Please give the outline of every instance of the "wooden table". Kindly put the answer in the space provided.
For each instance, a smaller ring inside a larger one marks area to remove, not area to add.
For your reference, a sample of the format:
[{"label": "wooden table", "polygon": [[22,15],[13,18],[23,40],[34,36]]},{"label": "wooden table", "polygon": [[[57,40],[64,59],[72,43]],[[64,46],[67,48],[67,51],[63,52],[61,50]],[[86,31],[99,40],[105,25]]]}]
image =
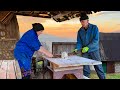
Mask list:
[{"label": "wooden table", "polygon": [[73,74],[79,79],[83,79],[83,65],[95,65],[102,64],[102,62],[94,60],[81,57],[75,55],[73,56],[69,56],[68,59],[56,58],[48,58],[46,57],[44,58],[50,62],[50,66],[47,67],[53,72],[53,79],[60,79],[66,74]]},{"label": "wooden table", "polygon": [[17,61],[15,60],[0,60],[0,79],[21,79],[22,78],[20,69]]}]

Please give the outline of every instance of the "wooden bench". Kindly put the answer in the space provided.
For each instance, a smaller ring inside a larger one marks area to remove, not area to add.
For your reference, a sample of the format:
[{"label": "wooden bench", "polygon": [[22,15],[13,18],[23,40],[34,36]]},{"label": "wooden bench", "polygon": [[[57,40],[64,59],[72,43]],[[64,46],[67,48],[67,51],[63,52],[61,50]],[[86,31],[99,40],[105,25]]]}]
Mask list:
[{"label": "wooden bench", "polygon": [[81,57],[74,55],[73,56],[69,56],[68,59],[56,58],[49,58],[45,57],[45,59],[46,59],[50,62],[50,66],[47,67],[53,72],[53,79],[62,79],[62,77],[66,74],[73,74],[79,79],[83,79],[83,65],[95,65],[102,64],[102,62],[94,60]]},{"label": "wooden bench", "polygon": [[0,60],[0,79],[22,79],[21,73],[18,62],[15,60]]}]

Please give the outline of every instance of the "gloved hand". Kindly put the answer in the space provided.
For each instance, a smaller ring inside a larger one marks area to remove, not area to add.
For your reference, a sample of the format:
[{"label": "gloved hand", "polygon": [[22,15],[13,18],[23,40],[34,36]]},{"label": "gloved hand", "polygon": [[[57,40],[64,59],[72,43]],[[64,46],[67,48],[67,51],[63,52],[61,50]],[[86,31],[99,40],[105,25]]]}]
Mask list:
[{"label": "gloved hand", "polygon": [[82,49],[82,53],[84,53],[88,52],[89,48],[90,47],[85,47],[83,48]]},{"label": "gloved hand", "polygon": [[73,52],[77,53],[77,49],[75,49],[71,52]]}]

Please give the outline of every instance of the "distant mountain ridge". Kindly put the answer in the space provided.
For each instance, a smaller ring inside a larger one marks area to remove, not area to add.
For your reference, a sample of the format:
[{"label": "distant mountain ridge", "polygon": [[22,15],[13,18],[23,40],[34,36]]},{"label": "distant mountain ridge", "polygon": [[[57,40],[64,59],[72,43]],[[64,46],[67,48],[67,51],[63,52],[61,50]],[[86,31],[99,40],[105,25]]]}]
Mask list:
[{"label": "distant mountain ridge", "polygon": [[[48,34],[42,34],[39,36],[39,40],[42,42],[48,41],[53,42],[76,42],[76,39],[66,38],[59,37]],[[23,33],[20,33],[20,37],[22,37]]]}]

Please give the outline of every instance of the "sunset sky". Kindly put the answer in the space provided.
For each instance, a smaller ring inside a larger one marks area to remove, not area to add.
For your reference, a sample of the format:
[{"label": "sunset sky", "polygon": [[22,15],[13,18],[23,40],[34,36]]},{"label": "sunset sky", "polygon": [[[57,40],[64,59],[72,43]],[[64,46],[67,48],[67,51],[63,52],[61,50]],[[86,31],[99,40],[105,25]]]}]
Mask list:
[{"label": "sunset sky", "polygon": [[[76,18],[69,20],[61,22],[57,22],[52,19],[40,18],[35,17],[23,16],[17,16],[19,27],[20,32],[23,33],[32,28],[32,23],[41,23],[43,24],[45,29],[43,33],[46,34],[54,35],[60,37],[75,38],[76,38],[77,32],[81,26],[80,21],[79,23],[79,18]],[[120,11],[102,11],[100,12],[88,15],[89,17],[89,19],[90,23],[95,24],[98,26],[100,32],[120,32]]]}]

